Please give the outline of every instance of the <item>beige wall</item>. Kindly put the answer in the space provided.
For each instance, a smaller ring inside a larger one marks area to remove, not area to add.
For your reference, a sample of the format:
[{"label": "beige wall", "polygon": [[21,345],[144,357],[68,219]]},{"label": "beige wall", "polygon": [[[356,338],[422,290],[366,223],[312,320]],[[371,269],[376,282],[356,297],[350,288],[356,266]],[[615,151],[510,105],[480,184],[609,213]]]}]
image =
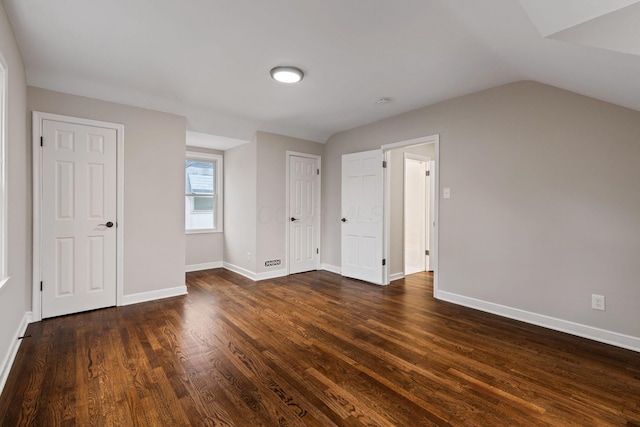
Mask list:
[{"label": "beige wall", "polygon": [[[185,263],[187,267],[202,264],[221,263],[223,260],[224,238],[224,234],[219,231],[214,233],[208,233],[186,234],[185,239]],[[198,147],[186,146],[187,151],[211,154],[216,154],[224,156],[223,152],[218,150],[214,150]]]},{"label": "beige wall", "polygon": [[[325,210],[323,234],[323,262],[340,266],[340,159],[342,154],[377,148],[384,144],[440,133],[440,188],[451,187],[451,199],[440,199],[439,250],[440,289],[445,292],[640,338],[639,286],[640,266],[636,258],[640,251],[640,192],[637,188],[640,177],[640,112],[631,110],[534,82],[518,82],[445,102],[334,135],[326,143],[323,164],[323,206]],[[591,293],[606,295],[607,310],[603,312],[590,309]]]},{"label": "beige wall", "polygon": [[185,254],[184,210],[184,161],[186,130],[186,121],[184,117],[31,87],[28,87],[27,111],[38,111],[124,124],[124,295],[156,291],[175,287],[184,286]]},{"label": "beige wall", "polygon": [[256,247],[256,197],[257,145],[254,137],[250,143],[225,151],[224,178],[224,262],[245,270],[250,273],[255,273]]},{"label": "beige wall", "polygon": [[8,70],[6,162],[7,168],[8,212],[8,272],[10,279],[0,291],[0,378],[9,372],[3,372],[10,348],[15,345],[15,334],[19,333],[19,327],[26,313],[31,310],[31,265],[32,260],[31,247],[32,236],[31,231],[31,174],[30,151],[26,133],[28,126],[26,113],[26,82],[24,65],[4,9],[0,2],[0,51],[6,63]]},{"label": "beige wall", "polygon": [[422,144],[416,146],[406,147],[390,150],[390,162],[389,166],[390,180],[390,258],[389,266],[391,275],[404,273],[404,153],[410,153],[433,159],[435,156],[435,144]]},{"label": "beige wall", "polygon": [[[286,269],[287,258],[286,249],[286,228],[289,223],[286,214],[288,202],[286,198],[286,173],[288,166],[286,162],[286,151],[293,151],[307,154],[322,155],[324,145],[315,142],[264,132],[256,132],[258,156],[257,169],[257,261],[257,273],[269,271]],[[282,259],[282,266],[264,268],[264,261],[270,259]]]}]

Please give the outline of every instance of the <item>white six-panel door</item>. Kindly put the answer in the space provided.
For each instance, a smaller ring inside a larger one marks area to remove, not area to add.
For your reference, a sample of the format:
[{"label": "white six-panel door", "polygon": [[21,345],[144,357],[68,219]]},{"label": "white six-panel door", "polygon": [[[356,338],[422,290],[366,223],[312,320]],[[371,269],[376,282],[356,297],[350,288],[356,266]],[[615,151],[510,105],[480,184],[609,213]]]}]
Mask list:
[{"label": "white six-panel door", "polygon": [[354,278],[378,284],[383,284],[383,190],[382,150],[373,150],[364,152],[342,155],[342,195],[341,199],[342,217],[341,247],[342,253],[341,271],[343,276]]},{"label": "white six-panel door", "polygon": [[318,269],[319,259],[319,189],[320,180],[318,158],[292,155],[289,158],[289,211],[290,215],[289,222],[289,274],[293,274]]},{"label": "white six-panel door", "polygon": [[116,305],[116,190],[117,186],[116,167],[116,130],[48,120],[43,120],[42,177],[42,206],[41,210],[42,232],[42,317],[45,318]]},{"label": "white six-panel door", "polygon": [[404,174],[404,223],[405,265],[404,270],[405,276],[426,270],[426,237],[428,233],[427,225],[428,223],[428,209],[426,179],[426,161],[405,157]]}]

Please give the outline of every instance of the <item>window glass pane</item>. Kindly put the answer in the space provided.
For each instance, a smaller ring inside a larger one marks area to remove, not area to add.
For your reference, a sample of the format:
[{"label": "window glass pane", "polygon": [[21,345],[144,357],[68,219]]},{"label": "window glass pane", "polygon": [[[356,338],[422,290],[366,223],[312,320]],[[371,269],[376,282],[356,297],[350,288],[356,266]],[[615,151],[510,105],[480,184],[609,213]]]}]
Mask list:
[{"label": "window glass pane", "polygon": [[194,197],[194,211],[198,211],[211,212],[213,211],[213,198],[211,197]]},{"label": "window glass pane", "polygon": [[215,184],[215,162],[211,162],[199,160],[193,160],[187,159],[186,161],[185,174],[186,194],[214,194]]},{"label": "window glass pane", "polygon": [[186,196],[185,203],[185,226],[186,230],[209,230],[214,229],[214,212],[213,208],[215,200],[211,197]]}]

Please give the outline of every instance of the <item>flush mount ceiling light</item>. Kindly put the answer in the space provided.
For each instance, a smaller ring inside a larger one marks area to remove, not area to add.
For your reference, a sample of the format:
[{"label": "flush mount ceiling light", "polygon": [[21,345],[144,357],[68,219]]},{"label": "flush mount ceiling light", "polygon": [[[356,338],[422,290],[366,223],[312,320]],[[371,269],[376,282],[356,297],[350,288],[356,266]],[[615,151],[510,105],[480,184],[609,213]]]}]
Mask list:
[{"label": "flush mount ceiling light", "polygon": [[279,82],[286,83],[295,83],[299,82],[303,79],[304,75],[303,71],[298,68],[290,66],[279,66],[271,69],[270,73],[273,79]]}]

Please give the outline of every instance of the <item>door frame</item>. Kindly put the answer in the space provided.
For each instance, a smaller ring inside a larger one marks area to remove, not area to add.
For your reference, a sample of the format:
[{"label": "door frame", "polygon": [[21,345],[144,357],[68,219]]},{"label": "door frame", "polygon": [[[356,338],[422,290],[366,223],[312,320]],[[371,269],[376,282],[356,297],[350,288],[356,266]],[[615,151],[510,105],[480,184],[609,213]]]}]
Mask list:
[{"label": "door frame", "polygon": [[[429,170],[428,165],[431,159],[427,157],[415,154],[404,152],[403,161],[403,255],[404,253],[403,262],[403,275],[407,275],[406,266],[406,260],[407,256],[406,249],[406,239],[405,241],[407,222],[407,176],[407,160],[413,160],[425,163],[425,170]],[[426,196],[427,192],[426,183],[425,181],[425,213],[424,224],[425,232],[423,236],[425,249],[428,245],[428,237],[429,224],[426,220],[426,213],[430,211],[430,200]],[[427,271],[428,267],[425,260],[425,271]]]},{"label": "door frame", "polygon": [[289,204],[290,200],[290,162],[292,156],[316,159],[320,173],[318,176],[318,190],[316,194],[314,203],[317,208],[317,215],[315,216],[316,236],[318,252],[316,259],[316,269],[320,269],[321,251],[321,215],[322,211],[321,202],[321,191],[322,175],[321,156],[313,154],[291,151],[286,151],[286,192],[285,215],[286,231],[285,240],[286,244],[285,248],[286,258],[286,274],[290,276],[290,231],[289,218],[291,217]]},{"label": "door frame", "polygon": [[117,196],[116,241],[116,306],[123,305],[123,295],[124,276],[123,272],[124,248],[124,125],[49,113],[33,111],[32,116],[32,163],[33,169],[32,173],[33,183],[33,245],[32,249],[33,257],[32,309],[33,321],[42,321],[42,304],[40,286],[42,278],[42,214],[41,210],[42,192],[42,161],[41,138],[43,134],[43,121],[48,120],[116,130],[116,192]]},{"label": "door frame", "polygon": [[[435,221],[434,234],[434,250],[436,254],[434,265],[433,290],[435,296],[438,292],[439,270],[438,266],[439,260],[438,254],[439,250],[439,174],[440,168],[439,162],[440,158],[439,139],[439,134],[435,134],[429,136],[421,137],[382,145],[383,158],[387,166],[384,170],[383,186],[384,222],[383,255],[385,259],[390,259],[390,230],[391,226],[390,221],[390,193],[391,187],[390,183],[391,155],[390,150],[398,148],[430,143],[434,143],[435,159],[434,157],[435,171],[431,176],[434,181],[435,190],[434,199],[434,218],[431,219]],[[388,262],[383,274],[384,285],[390,284],[390,270]]]}]

